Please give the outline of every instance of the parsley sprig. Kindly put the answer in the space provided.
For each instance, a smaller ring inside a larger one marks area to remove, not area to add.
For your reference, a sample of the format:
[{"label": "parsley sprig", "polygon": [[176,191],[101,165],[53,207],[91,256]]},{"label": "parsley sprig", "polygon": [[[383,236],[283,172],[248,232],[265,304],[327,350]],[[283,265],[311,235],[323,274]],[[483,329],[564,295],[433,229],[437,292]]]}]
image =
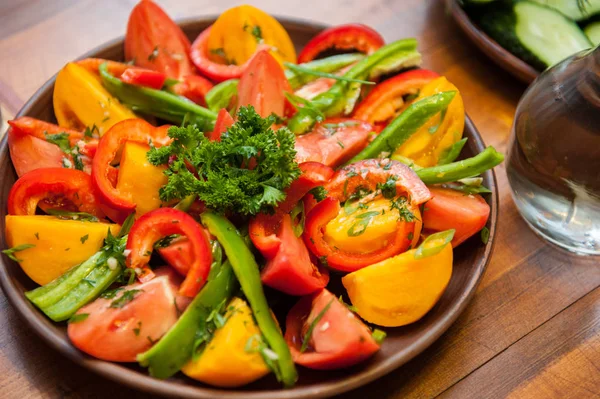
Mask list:
[{"label": "parsley sprig", "polygon": [[[84,166],[83,162],[79,153],[79,149],[77,145],[71,146],[70,144],[69,135],[65,132],[53,134],[49,134],[45,132],[46,141],[53,144],[57,145],[61,149],[65,155],[72,157],[73,161],[72,165],[75,169],[79,170],[83,170]],[[69,168],[71,165],[70,159],[66,158],[63,161],[63,166]]]},{"label": "parsley sprig", "polygon": [[[224,133],[220,141],[209,141],[194,124],[183,127],[171,127],[167,133],[174,141],[168,146],[151,149],[148,153],[148,160],[155,165],[168,164],[168,168],[165,172],[168,178],[168,183],[160,189],[160,198],[165,201],[184,198],[193,193],[210,208],[221,212],[229,210],[246,215],[252,215],[262,212],[270,212],[279,203],[285,199],[284,190],[301,174],[295,159],[295,136],[286,127],[273,131],[271,127],[275,121],[274,117],[261,118],[252,107],[240,107],[237,122]],[[188,166],[192,167],[196,173],[189,170]]]}]

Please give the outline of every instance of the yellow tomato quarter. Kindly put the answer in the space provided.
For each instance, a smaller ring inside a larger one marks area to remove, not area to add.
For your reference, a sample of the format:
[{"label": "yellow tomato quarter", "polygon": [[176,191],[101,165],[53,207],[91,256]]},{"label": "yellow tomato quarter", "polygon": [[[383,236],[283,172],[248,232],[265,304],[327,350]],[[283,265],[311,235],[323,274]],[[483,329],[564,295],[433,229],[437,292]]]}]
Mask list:
[{"label": "yellow tomato quarter", "polygon": [[429,167],[437,164],[441,155],[455,143],[462,138],[464,127],[465,114],[463,100],[457,88],[444,77],[439,77],[426,84],[420,91],[419,95],[415,102],[438,93],[449,91],[456,91],[457,93],[446,109],[435,115],[429,120],[402,145],[397,149],[395,153],[402,156],[410,158],[417,164],[423,167]]},{"label": "yellow tomato quarter", "polygon": [[263,11],[250,5],[243,5],[229,9],[221,14],[212,26],[208,40],[209,56],[215,62],[230,64],[241,65],[248,61],[257,50],[259,45],[263,44],[270,46],[270,52],[278,62],[296,62],[296,55],[294,46],[287,32],[277,20]]},{"label": "yellow tomato quarter", "polygon": [[229,304],[225,315],[226,321],[223,327],[219,328],[198,359],[190,361],[182,368],[182,372],[190,377],[208,384],[220,387],[238,387],[254,381],[264,376],[270,372],[261,355],[256,349],[258,342],[255,338],[261,337],[260,331],[254,321],[251,310],[245,301],[239,298],[234,298]]},{"label": "yellow tomato quarter", "polygon": [[453,252],[450,244],[446,244],[440,252],[433,255],[415,259],[416,250],[411,250],[349,274],[342,278],[342,282],[347,291],[352,304],[362,318],[371,323],[382,326],[391,327],[397,327],[412,323],[423,317],[437,302],[445,290],[450,280],[452,272]]},{"label": "yellow tomato quarter", "polygon": [[120,226],[116,224],[75,220],[63,220],[52,216],[36,215],[20,216],[6,215],[6,239],[9,246],[13,247],[25,244],[30,244],[35,246],[15,253],[15,257],[20,260],[20,266],[31,279],[41,285],[45,285],[58,277],[72,267],[86,260],[98,251],[102,246],[109,229],[114,236],[118,233]]}]

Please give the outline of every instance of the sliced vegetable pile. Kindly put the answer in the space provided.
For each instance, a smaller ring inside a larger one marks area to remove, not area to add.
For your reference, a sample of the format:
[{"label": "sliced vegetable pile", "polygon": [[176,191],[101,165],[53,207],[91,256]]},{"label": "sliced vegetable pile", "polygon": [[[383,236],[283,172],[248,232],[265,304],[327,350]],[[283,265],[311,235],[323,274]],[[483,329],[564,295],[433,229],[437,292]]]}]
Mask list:
[{"label": "sliced vegetable pile", "polygon": [[600,44],[600,38],[598,26],[598,16],[600,16],[600,0],[464,0],[464,7],[467,12],[481,27],[489,35],[503,47],[539,71],[543,70],[578,52]]},{"label": "sliced vegetable pile", "polygon": [[[384,344],[385,329],[420,321],[442,296],[452,276],[453,249],[476,234],[487,244],[489,208],[480,174],[502,162],[503,156],[490,147],[474,157],[458,160],[464,145],[464,106],[458,89],[444,77],[418,67],[421,58],[413,38],[386,43],[376,31],[358,23],[326,29],[307,44],[298,57],[286,31],[274,18],[251,6],[232,7],[191,44],[177,25],[154,2],[143,0],[132,10],[125,40],[126,63],[91,58],[67,64],[58,74],[54,91],[54,108],[58,125],[23,116],[10,122],[8,138],[12,160],[19,178],[9,194],[5,236],[11,248],[4,250],[39,287],[26,293],[27,298],[54,322],[68,321],[68,335],[74,345],[87,354],[107,361],[140,363],[153,376],[163,380],[181,371],[193,379],[222,388],[246,385],[272,372],[285,388],[294,385],[298,377],[296,365],[321,370],[348,367],[371,358]],[[346,292],[329,292],[329,281],[340,278]],[[286,309],[283,297],[298,297],[294,306]]]}]

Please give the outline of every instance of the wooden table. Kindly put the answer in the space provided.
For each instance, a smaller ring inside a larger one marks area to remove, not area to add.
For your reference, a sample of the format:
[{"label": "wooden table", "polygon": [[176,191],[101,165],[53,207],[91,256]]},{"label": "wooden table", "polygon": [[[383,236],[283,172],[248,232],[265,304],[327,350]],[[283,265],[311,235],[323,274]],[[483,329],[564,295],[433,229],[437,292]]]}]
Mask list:
[{"label": "wooden table", "polygon": [[[408,364],[378,381],[345,396],[351,398],[426,398],[438,396],[449,398],[586,398],[600,397],[600,268],[597,259],[575,257],[549,246],[532,233],[519,216],[510,196],[504,167],[496,168],[500,187],[501,213],[494,256],[471,304],[449,331],[424,353]],[[372,25],[389,40],[412,36],[418,37],[425,66],[447,76],[461,91],[468,111],[487,143],[505,151],[516,104],[525,87],[486,58],[467,41],[447,14],[441,1],[399,0],[395,1],[377,0],[254,0],[253,4],[273,14],[292,16],[333,24],[355,21]],[[4,112],[15,113],[39,86],[67,62],[101,43],[124,34],[127,17],[136,0],[23,0],[3,0],[0,4],[0,100]],[[0,331],[0,396],[4,398],[48,397],[53,398],[117,398],[146,397],[81,369],[49,348],[28,330],[2,295],[0,306],[3,327]],[[164,0],[159,2],[174,18],[216,14],[237,3],[231,0]]]}]

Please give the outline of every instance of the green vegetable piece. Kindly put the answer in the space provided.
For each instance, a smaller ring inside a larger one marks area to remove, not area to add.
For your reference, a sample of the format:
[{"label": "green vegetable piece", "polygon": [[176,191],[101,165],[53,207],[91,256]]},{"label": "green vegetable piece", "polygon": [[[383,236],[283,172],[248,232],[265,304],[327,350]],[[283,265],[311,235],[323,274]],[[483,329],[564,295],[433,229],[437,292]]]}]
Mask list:
[{"label": "green vegetable piece", "polygon": [[223,108],[227,109],[231,103],[231,99],[237,94],[239,79],[231,79],[220,83],[214,86],[205,96],[205,100],[208,107],[211,111],[216,112]]},{"label": "green vegetable piece", "polygon": [[504,159],[504,155],[496,151],[494,147],[490,146],[474,157],[447,164],[416,170],[417,174],[425,184],[438,184],[452,182],[465,178],[476,176],[500,164]]},{"label": "green vegetable piece", "polygon": [[202,222],[208,229],[221,243],[244,293],[250,305],[259,328],[269,346],[278,355],[278,360],[274,363],[278,368],[274,373],[280,376],[284,386],[289,387],[293,386],[297,379],[297,372],[288,346],[271,314],[262,286],[259,269],[252,253],[246,245],[233,224],[223,216],[210,212],[206,212],[201,215]]},{"label": "green vegetable piece", "polygon": [[442,152],[438,160],[438,165],[444,165],[452,162],[456,160],[460,154],[462,150],[468,139],[464,138],[454,143],[452,146],[451,146]]},{"label": "green vegetable piece", "polygon": [[379,329],[374,329],[372,333],[372,338],[376,341],[378,345],[381,345],[386,337],[387,335],[385,332]]},{"label": "green vegetable piece", "polygon": [[433,234],[429,236],[423,241],[414,254],[414,259],[420,259],[432,256],[437,254],[441,252],[445,246],[449,244],[452,240],[455,233],[455,229],[451,229],[445,231]]},{"label": "green vegetable piece", "polygon": [[105,62],[99,66],[99,72],[103,86],[114,96],[118,98],[122,103],[136,112],[157,117],[181,125],[188,114],[187,119],[201,126],[203,130],[207,131],[212,129],[216,118],[216,114],[208,109],[202,107],[183,97],[164,91],[128,84],[113,76],[108,72],[107,65]]},{"label": "green vegetable piece", "polygon": [[596,46],[600,44],[600,21],[594,21],[596,22],[592,22],[585,26],[584,31],[586,35],[590,41],[594,46]]},{"label": "green vegetable piece", "polygon": [[184,212],[187,212],[195,201],[197,197],[197,195],[195,194],[191,194],[187,196],[174,206],[175,209],[180,210]]},{"label": "green vegetable piece", "polygon": [[[331,73],[339,70],[364,58],[364,55],[359,53],[351,53],[347,54],[342,54],[324,58],[301,64],[299,64],[302,68],[314,71]],[[285,69],[285,75],[294,91],[295,90],[308,83],[318,78],[318,76],[305,73],[289,69]]]},{"label": "green vegetable piece", "polygon": [[327,72],[319,71],[288,62],[284,62],[284,66],[293,71],[302,74],[313,75],[317,77],[321,77],[333,79],[339,81],[360,83],[369,85],[373,85],[376,83],[370,81],[346,77],[342,75],[337,75]]},{"label": "green vegetable piece", "polygon": [[398,71],[404,69],[419,66],[422,61],[422,55],[415,49],[411,49],[409,50],[401,51],[385,59],[373,67],[369,73],[369,79],[376,79],[384,75],[390,74]]},{"label": "green vegetable piece", "polygon": [[482,242],[485,244],[487,244],[489,240],[490,232],[488,228],[487,227],[483,227],[480,233]]},{"label": "green vegetable piece", "polygon": [[378,158],[383,153],[391,154],[405,142],[413,134],[431,118],[436,114],[440,112],[448,106],[456,94],[456,91],[448,91],[435,94],[418,101],[412,104],[389,124],[370,144],[352,159],[347,163],[353,163],[365,159]]},{"label": "green vegetable piece", "polygon": [[313,330],[328,310],[335,299],[332,299],[311,322],[302,340],[302,344],[300,350],[301,353],[305,352],[308,348],[308,347]]},{"label": "green vegetable piece", "polygon": [[207,320],[210,314],[223,303],[228,301],[237,289],[238,285],[230,263],[227,261],[218,266],[218,270],[212,279],[210,277],[206,284],[173,326],[160,340],[157,344],[147,351],[137,356],[137,361],[143,366],[149,368],[150,375],[156,378],[165,379],[175,374],[192,358],[195,341],[199,331],[206,330]]},{"label": "green vegetable piece", "polygon": [[22,244],[8,249],[2,250],[2,253],[6,255],[12,260],[17,262],[21,262],[20,261],[14,254],[21,251],[31,248],[35,247],[35,245],[33,244]]}]

